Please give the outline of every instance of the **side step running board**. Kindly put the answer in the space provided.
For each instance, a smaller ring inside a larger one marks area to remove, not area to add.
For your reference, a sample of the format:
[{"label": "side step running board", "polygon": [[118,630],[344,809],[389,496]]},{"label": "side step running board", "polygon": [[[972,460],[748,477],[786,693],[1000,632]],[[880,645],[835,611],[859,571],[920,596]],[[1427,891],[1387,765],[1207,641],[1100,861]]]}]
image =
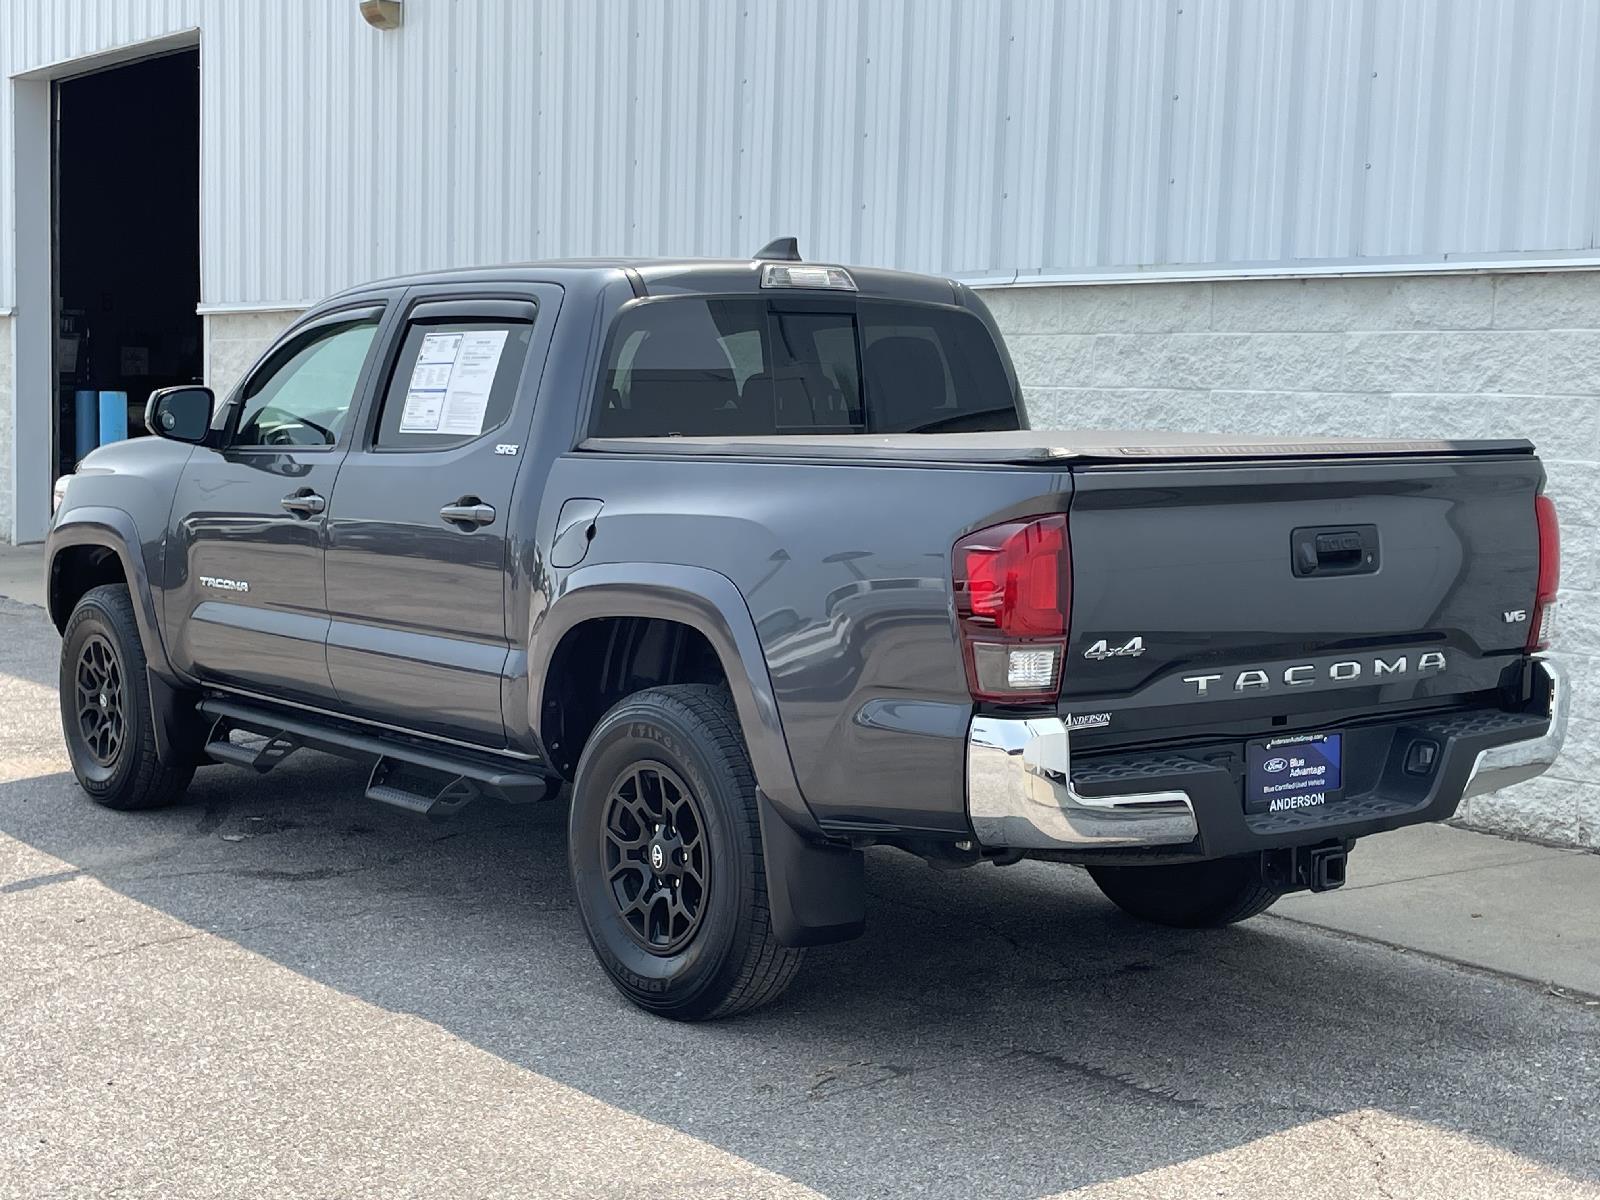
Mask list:
[{"label": "side step running board", "polygon": [[460,775],[449,777],[433,770],[410,768],[385,756],[374,765],[365,794],[367,798],[429,817],[453,815],[483,793],[477,782]]},{"label": "side step running board", "polygon": [[[490,754],[453,753],[312,720],[227,699],[206,698],[197,707],[214,721],[204,751],[214,760],[266,773],[302,746],[357,760],[376,759],[366,791],[367,797],[421,814],[450,815],[481,795],[489,795],[517,805],[542,800],[551,789],[551,778],[519,764],[496,763]],[[231,739],[235,731],[255,737],[239,743]]]},{"label": "side step running board", "polygon": [[205,750],[209,756],[219,761],[252,769],[260,773],[266,773],[301,746],[299,741],[280,732],[274,736],[260,735],[261,740],[256,744],[232,742],[229,737],[232,727],[227,718],[218,718],[208,735]]}]

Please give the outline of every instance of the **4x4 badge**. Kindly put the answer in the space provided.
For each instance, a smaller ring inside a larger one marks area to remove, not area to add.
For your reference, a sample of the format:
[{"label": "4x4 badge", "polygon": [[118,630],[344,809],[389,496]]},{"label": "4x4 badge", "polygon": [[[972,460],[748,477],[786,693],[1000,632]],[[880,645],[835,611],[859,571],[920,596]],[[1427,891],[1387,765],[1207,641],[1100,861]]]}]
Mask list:
[{"label": "4x4 badge", "polygon": [[1101,660],[1113,657],[1136,657],[1144,654],[1144,645],[1142,636],[1135,636],[1119,647],[1111,647],[1106,639],[1097,640],[1084,654],[1085,659]]}]

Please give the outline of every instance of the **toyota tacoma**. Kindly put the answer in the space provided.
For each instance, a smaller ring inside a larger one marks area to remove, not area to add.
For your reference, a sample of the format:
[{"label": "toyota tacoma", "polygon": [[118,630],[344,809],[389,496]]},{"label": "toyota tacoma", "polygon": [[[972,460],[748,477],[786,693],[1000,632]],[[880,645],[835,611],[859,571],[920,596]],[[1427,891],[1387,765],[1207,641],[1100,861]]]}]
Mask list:
[{"label": "toyota tacoma", "polygon": [[810,946],[856,937],[864,925],[863,850],[893,846],[945,867],[1039,859],[1080,866],[1128,914],[1176,927],[1213,927],[1259,914],[1285,892],[1337,888],[1359,837],[1453,815],[1463,797],[1538,775],[1559,751],[1569,702],[1561,670],[1545,654],[1556,599],[1559,532],[1540,463],[1527,441],[1335,440],[1034,429],[996,324],[971,289],[943,278],[804,262],[784,238],[747,261],[584,260],[418,275],[351,289],[306,312],[219,403],[201,386],[153,394],[146,438],[96,449],[61,486],[47,552],[49,611],[60,633],[63,734],[82,790],[115,810],[169,804],[211,762],[265,773],[305,746],[370,763],[369,799],[440,817],[476,800],[569,802],[569,864],[582,924],[607,975],[638,1006],[680,1020],[732,1015],[778,996]]}]

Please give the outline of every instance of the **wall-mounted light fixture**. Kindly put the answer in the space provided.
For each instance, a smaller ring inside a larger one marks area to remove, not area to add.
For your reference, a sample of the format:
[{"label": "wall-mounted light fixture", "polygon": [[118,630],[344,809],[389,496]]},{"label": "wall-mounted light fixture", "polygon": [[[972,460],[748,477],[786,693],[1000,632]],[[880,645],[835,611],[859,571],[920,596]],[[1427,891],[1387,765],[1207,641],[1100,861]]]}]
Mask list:
[{"label": "wall-mounted light fixture", "polygon": [[392,30],[401,27],[403,16],[403,0],[360,0],[360,9],[362,17],[371,25],[381,30]]}]

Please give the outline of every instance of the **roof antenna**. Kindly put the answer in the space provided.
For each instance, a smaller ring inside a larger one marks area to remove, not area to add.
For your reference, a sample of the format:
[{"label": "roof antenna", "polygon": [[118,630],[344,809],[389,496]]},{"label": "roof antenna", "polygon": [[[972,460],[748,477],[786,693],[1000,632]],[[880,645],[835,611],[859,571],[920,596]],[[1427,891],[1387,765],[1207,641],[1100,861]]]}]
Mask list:
[{"label": "roof antenna", "polygon": [[797,237],[778,237],[765,245],[752,256],[756,260],[802,261],[799,251]]}]

